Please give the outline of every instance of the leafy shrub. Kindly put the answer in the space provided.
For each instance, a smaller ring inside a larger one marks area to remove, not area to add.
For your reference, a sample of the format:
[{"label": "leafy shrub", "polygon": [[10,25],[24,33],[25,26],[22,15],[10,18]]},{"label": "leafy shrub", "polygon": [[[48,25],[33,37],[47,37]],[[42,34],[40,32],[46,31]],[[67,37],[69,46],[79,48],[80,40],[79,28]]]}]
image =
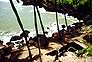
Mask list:
[{"label": "leafy shrub", "polygon": [[83,50],[78,50],[77,54],[76,52],[77,56],[79,56],[85,54],[88,56],[92,56],[92,44],[88,43],[86,48],[81,49]]},{"label": "leafy shrub", "polygon": [[[78,1],[74,0],[63,0],[63,4],[69,4],[73,5],[74,9],[75,8],[80,5],[82,5],[86,2],[88,1],[86,0],[76,0]],[[56,0],[57,2],[57,4],[61,4],[62,6],[62,0]],[[51,1],[56,1],[54,0],[48,0]]]}]

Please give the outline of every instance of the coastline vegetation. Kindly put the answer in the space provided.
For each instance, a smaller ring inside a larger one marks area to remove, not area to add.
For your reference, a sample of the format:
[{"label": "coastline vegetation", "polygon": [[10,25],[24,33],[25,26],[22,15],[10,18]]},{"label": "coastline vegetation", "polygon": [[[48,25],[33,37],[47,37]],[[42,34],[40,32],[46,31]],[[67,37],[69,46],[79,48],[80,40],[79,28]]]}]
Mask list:
[{"label": "coastline vegetation", "polygon": [[[65,4],[70,4],[75,8],[78,6],[82,5],[86,2],[88,1],[86,0],[57,0],[57,4],[60,5],[62,5],[62,3]],[[56,1],[54,0],[48,0],[51,1]]]}]

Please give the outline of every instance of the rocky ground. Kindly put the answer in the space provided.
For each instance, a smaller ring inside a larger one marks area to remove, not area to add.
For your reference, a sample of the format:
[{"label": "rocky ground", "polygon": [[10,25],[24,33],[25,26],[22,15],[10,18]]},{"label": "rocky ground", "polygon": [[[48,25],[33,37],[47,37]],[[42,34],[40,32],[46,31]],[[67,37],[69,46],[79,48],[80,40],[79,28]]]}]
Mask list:
[{"label": "rocky ground", "polygon": [[[92,23],[92,19],[90,15],[80,12],[81,15],[80,15],[84,22],[83,23],[85,24],[79,23],[75,23],[75,26],[73,27],[68,26],[68,30],[64,30],[64,27],[60,32],[61,37],[59,39],[59,35],[58,32],[52,34],[52,37],[44,37],[43,35],[39,34],[40,43],[41,49],[41,58],[43,62],[92,62],[92,58],[91,56],[87,56],[87,54],[84,54],[79,56],[76,54],[78,50],[83,49],[81,48],[86,48],[88,43],[91,43],[92,44],[91,40],[92,38],[92,28],[90,28]],[[30,62],[29,53],[26,45],[23,45],[25,46],[21,48],[23,49],[18,49],[18,47],[13,47],[14,44],[10,42],[11,43],[7,43],[7,45],[3,45],[1,40],[0,43],[0,61],[3,62]],[[40,62],[40,59],[38,46],[37,41],[37,37],[32,38],[30,37],[28,44],[30,47],[31,55],[32,53],[33,62]],[[78,11],[72,8],[73,9],[69,8],[71,7],[67,8],[65,6],[66,11],[68,9],[69,13],[68,14],[70,13],[70,15],[75,16],[79,19],[78,16],[79,18],[78,14]],[[50,8],[52,7],[53,8],[52,6],[54,2],[48,2],[48,8],[44,8],[47,10],[53,11],[54,10]],[[20,36],[14,36],[14,38],[9,40],[13,41],[12,40],[20,39],[21,37],[25,37],[24,36],[22,33]],[[61,14],[62,12],[63,14],[63,11],[61,7],[60,11],[62,10]],[[30,0],[26,0],[28,1]],[[84,5],[83,7],[85,7]],[[87,10],[86,8],[85,10]],[[77,13],[77,17],[76,15]],[[28,32],[27,33],[28,35]]]},{"label": "rocky ground", "polygon": [[[62,44],[58,42],[49,42],[48,47],[49,48],[41,48],[41,58],[43,62],[51,62],[55,61],[56,62],[61,62],[59,61],[64,62],[92,62],[92,60],[91,56],[86,56],[88,55],[84,54],[83,55],[78,57],[75,53],[77,52],[78,49],[74,46],[76,46],[76,43],[77,45],[78,43],[77,48],[78,46],[79,45],[84,48],[86,48],[86,46],[85,42],[88,42],[84,39],[82,38],[87,34],[85,33],[91,34],[92,34],[92,33],[87,33],[92,31],[92,29],[90,29],[87,31],[84,30],[90,27],[91,27],[91,25],[89,26],[84,25],[86,26],[82,26],[82,30],[78,32],[81,32],[83,34],[81,35],[80,36],[69,39],[69,41],[66,41],[69,43],[62,43]],[[7,62],[12,61],[13,62],[17,62],[15,61],[20,62],[29,62],[29,55],[28,50],[26,45],[25,47],[24,45],[23,50],[20,51],[18,48],[19,47],[16,47],[12,48],[11,52],[4,57],[2,59],[2,55],[1,58],[1,62],[4,62],[2,61]],[[30,50],[33,58],[33,62],[40,62],[39,51],[37,47],[35,46],[30,46]],[[69,52],[69,47],[75,47],[77,50],[76,51],[70,50]],[[71,45],[73,46],[68,46],[68,47],[67,51],[66,48],[63,48],[67,46],[67,45]],[[58,58],[56,61],[55,58],[57,57],[56,54],[58,54]],[[73,45],[70,43],[74,42]],[[61,40],[61,42],[65,42],[63,41]],[[22,53],[19,52],[23,51],[22,52]],[[0,51],[1,53],[1,49]]]}]

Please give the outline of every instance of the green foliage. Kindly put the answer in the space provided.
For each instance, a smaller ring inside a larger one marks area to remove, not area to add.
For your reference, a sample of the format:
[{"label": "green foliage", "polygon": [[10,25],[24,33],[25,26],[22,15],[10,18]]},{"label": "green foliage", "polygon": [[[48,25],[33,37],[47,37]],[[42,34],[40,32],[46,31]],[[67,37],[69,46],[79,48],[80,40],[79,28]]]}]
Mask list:
[{"label": "green foliage", "polygon": [[[92,56],[92,44],[88,43],[87,44],[86,43],[87,47],[82,49],[83,50],[78,50],[78,53],[75,54],[80,55],[87,54],[88,56]],[[92,25],[91,24],[90,28],[84,30],[84,31],[88,31],[88,30],[92,29]],[[89,34],[91,32],[87,32],[85,35]],[[92,40],[92,39],[88,39],[91,40]]]},{"label": "green foliage", "polygon": [[92,24],[90,28],[92,29]]},{"label": "green foliage", "polygon": [[88,43],[86,48],[81,49],[83,50],[78,50],[78,53],[75,54],[80,55],[87,54],[88,56],[92,56],[92,44]]},{"label": "green foliage", "polygon": [[[63,4],[69,4],[73,5],[74,9],[75,8],[80,5],[82,5],[86,2],[88,1],[86,0],[76,0],[78,1],[74,0],[63,0]],[[62,6],[62,0],[56,0],[57,2],[57,4],[61,4]],[[51,1],[56,1],[54,0],[48,0]]]},{"label": "green foliage", "polygon": [[86,29],[83,31],[88,31],[90,29]]},{"label": "green foliage", "polygon": [[79,54],[79,56],[84,54],[87,53],[87,49],[85,48],[81,49],[83,50],[78,50],[78,53],[76,53],[78,56]]}]

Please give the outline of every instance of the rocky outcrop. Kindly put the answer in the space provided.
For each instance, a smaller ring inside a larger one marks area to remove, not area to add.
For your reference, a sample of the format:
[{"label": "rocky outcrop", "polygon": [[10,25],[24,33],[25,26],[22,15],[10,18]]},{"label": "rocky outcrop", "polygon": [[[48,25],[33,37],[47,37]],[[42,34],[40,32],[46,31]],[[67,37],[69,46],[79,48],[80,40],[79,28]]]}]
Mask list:
[{"label": "rocky outcrop", "polygon": [[18,40],[22,39],[22,36],[12,36],[10,40],[11,41],[9,42]]}]

